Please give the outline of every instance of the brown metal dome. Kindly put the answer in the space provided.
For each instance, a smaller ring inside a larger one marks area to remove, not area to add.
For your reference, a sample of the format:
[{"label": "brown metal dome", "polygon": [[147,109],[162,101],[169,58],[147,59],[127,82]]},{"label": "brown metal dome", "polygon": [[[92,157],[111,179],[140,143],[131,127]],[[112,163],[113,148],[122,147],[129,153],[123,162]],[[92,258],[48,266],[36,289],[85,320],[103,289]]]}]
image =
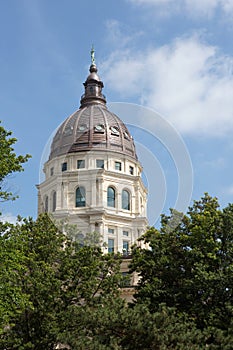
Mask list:
[{"label": "brown metal dome", "polygon": [[84,84],[85,92],[81,99],[81,105],[79,110],[65,120],[58,129],[52,141],[49,159],[69,153],[93,150],[111,151],[123,153],[135,159],[137,159],[134,142],[132,137],[123,122],[113,113],[108,110],[106,106],[106,101],[105,97],[102,93],[103,83],[97,74],[97,68],[93,59],[90,68],[90,74],[87,78]]},{"label": "brown metal dome", "polygon": [[69,153],[93,150],[113,151],[123,153],[137,159],[134,142],[128,130],[124,124],[116,115],[112,113],[103,105],[94,104],[83,108],[81,108],[65,120],[56,132],[51,145],[51,150],[49,159]]}]

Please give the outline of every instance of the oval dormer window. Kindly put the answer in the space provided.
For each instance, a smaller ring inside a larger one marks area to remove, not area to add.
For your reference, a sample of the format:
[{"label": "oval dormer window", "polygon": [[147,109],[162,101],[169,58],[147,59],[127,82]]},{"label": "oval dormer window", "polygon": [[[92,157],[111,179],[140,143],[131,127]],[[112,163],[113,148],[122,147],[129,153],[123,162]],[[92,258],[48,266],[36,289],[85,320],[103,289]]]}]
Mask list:
[{"label": "oval dormer window", "polygon": [[102,124],[97,124],[96,126],[95,124],[94,131],[98,133],[103,133],[104,131],[104,125]]},{"label": "oval dormer window", "polygon": [[87,130],[87,125],[85,124],[80,124],[82,125],[78,126],[78,130],[79,132],[83,132]]},{"label": "oval dormer window", "polygon": [[119,131],[117,127],[113,126],[110,127],[111,133],[112,134],[118,136],[119,136]]}]

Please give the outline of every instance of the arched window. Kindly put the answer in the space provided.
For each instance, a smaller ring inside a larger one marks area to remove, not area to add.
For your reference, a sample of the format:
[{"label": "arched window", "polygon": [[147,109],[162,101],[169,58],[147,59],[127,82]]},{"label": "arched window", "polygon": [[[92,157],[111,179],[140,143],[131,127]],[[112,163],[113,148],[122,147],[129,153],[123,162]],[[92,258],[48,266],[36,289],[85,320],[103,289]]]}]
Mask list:
[{"label": "arched window", "polygon": [[78,187],[76,190],[76,207],[85,207],[86,205],[86,192],[84,187]]},{"label": "arched window", "polygon": [[45,196],[44,206],[44,210],[46,214],[48,211],[48,196]]},{"label": "arched window", "polygon": [[115,207],[115,189],[112,187],[108,187],[107,192],[107,206],[111,207]]},{"label": "arched window", "polygon": [[129,210],[130,210],[130,194],[127,190],[123,190],[122,193],[122,209]]},{"label": "arched window", "polygon": [[52,197],[52,211],[54,212],[56,209],[56,193],[54,190]]}]

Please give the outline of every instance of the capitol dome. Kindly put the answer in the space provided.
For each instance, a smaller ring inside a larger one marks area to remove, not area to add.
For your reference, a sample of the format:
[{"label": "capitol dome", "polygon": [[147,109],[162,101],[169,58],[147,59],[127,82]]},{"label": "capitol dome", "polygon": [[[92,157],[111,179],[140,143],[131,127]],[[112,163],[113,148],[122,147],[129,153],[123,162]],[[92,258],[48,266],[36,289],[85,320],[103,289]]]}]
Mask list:
[{"label": "capitol dome", "polygon": [[66,119],[58,129],[52,141],[49,159],[50,160],[58,156],[70,153],[94,150],[111,151],[125,154],[135,159],[137,159],[134,142],[133,139],[124,123],[113,113],[108,110],[106,104],[106,98],[102,93],[103,83],[100,79],[97,73],[97,67],[93,62],[90,67],[90,73],[84,84],[85,92],[81,98],[81,104],[79,109]]},{"label": "capitol dome", "polygon": [[90,72],[84,84],[85,91],[81,97],[80,108],[65,120],[58,128],[52,141],[49,158],[44,164],[43,170],[45,175],[43,182],[38,185],[38,214],[45,212],[51,213],[54,218],[58,221],[66,222],[76,227],[76,233],[84,236],[88,233],[98,233],[105,244],[103,248],[104,252],[124,252],[128,253],[132,244],[144,233],[147,226],[146,208],[147,202],[147,190],[144,185],[141,177],[142,167],[137,157],[133,139],[129,131],[121,119],[109,110],[106,105],[106,99],[102,92],[103,84],[98,74],[94,58],[94,50],[92,50]]}]

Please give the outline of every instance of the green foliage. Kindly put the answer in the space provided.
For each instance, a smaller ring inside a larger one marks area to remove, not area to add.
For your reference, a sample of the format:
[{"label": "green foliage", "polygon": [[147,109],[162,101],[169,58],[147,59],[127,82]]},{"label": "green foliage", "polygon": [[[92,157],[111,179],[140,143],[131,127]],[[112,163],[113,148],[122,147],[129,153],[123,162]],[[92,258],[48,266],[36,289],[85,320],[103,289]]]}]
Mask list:
[{"label": "green foliage", "polygon": [[82,247],[76,242],[70,240],[60,232],[46,214],[41,216],[35,221],[31,219],[25,219],[15,225],[8,225],[2,226],[0,257],[2,257],[3,269],[0,270],[0,282],[4,282],[4,287],[0,291],[0,312],[0,348],[9,349],[53,349],[59,337],[60,330],[65,327],[67,317],[73,317],[72,312],[77,309],[82,309],[86,304],[94,308],[101,305],[105,299],[118,294],[118,275],[120,260],[108,255],[103,255],[100,248],[87,246]]},{"label": "green foliage", "polygon": [[169,307],[174,307],[183,314],[187,314],[195,323],[198,328],[205,331],[212,327],[227,332],[233,316],[233,206],[231,205],[221,211],[216,198],[211,198],[207,193],[201,200],[195,202],[186,215],[177,221],[177,225],[170,229],[170,223],[177,214],[173,210],[170,216],[162,216],[160,232],[153,228],[149,229],[142,239],[150,245],[150,250],[134,247],[132,269],[137,271],[141,277],[136,296],[137,303],[146,303],[152,312],[156,312],[160,304],[164,303]]},{"label": "green foliage", "polygon": [[[149,309],[144,304],[138,304],[133,308],[127,306],[122,300],[112,298],[100,308],[94,308],[86,307],[82,309],[78,309],[76,315],[68,320],[68,326],[62,334],[63,343],[69,344],[71,349],[85,349],[94,350],[98,349],[105,350],[118,350],[122,349],[127,350],[147,350],[151,349],[155,350],[170,349],[205,349],[201,345],[204,340],[204,336],[196,329],[194,325],[183,317],[178,316],[173,309],[169,309],[162,305],[160,309],[154,313],[150,313]],[[78,320],[82,320],[82,325],[79,324]]]},{"label": "green foliage", "polygon": [[9,231],[14,225],[8,224],[4,224],[0,222],[0,228],[1,232],[0,239],[0,267],[1,265],[0,274],[0,336],[3,331],[3,327],[6,325],[12,325],[14,316],[19,315],[28,303],[28,299],[26,294],[22,290],[20,284],[20,278],[19,276],[25,273],[24,266],[26,258],[24,254],[20,251],[15,249],[15,246],[13,240],[8,240],[6,233],[4,237],[2,234]]},{"label": "green foliage", "polygon": [[133,303],[128,304],[120,298],[120,288],[122,281],[120,270],[121,257],[110,254],[102,254],[100,237],[96,233],[87,235],[86,239],[80,242],[78,229],[65,223],[56,226],[47,214],[42,215],[35,221],[31,219],[20,219],[16,225],[0,223],[0,348],[7,350],[45,349],[54,350],[60,343],[64,349],[81,350],[167,350],[203,350],[207,348],[211,350],[231,350],[233,341],[233,215],[233,204],[220,211],[217,200],[206,194],[200,201],[196,201],[185,216],[173,210],[170,216],[162,216],[161,229],[150,228],[141,240],[150,245],[149,249],[134,247],[131,269],[140,275],[140,280]]},{"label": "green foliage", "polygon": [[[56,339],[52,335],[52,331],[55,318],[56,299],[60,288],[60,282],[57,276],[57,265],[61,258],[63,245],[65,241],[63,235],[58,233],[52,222],[46,216],[40,218],[35,222],[31,219],[21,221],[14,226],[9,227],[2,237],[2,241],[6,242],[10,247],[11,256],[17,255],[22,257],[19,267],[15,272],[17,275],[16,283],[11,287],[20,291],[22,302],[18,304],[18,309],[12,316],[9,324],[5,323],[2,336],[2,343],[6,349],[31,349],[43,348],[52,349],[50,345]],[[4,278],[4,271],[1,272]],[[8,298],[8,293],[5,297]]]},{"label": "green foliage", "polygon": [[13,133],[5,130],[0,124],[0,200],[4,201],[7,200],[13,200],[17,197],[7,189],[3,189],[4,185],[4,181],[8,175],[15,172],[19,172],[23,171],[22,164],[26,162],[31,157],[28,154],[24,156],[21,155],[17,156],[14,152],[13,146],[17,140],[16,138],[10,137]]}]

